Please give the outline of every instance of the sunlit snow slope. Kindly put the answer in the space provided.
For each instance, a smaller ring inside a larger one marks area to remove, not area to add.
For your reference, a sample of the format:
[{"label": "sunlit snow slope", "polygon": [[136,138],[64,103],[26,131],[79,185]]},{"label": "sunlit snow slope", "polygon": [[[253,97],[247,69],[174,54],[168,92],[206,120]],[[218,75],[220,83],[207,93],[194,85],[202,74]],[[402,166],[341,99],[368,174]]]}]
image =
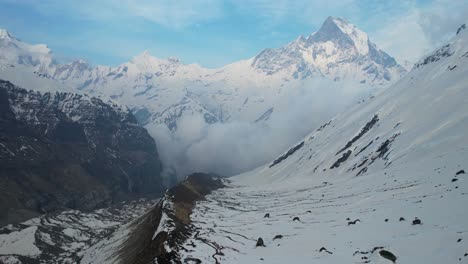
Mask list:
[{"label": "sunlit snow slope", "polygon": [[[197,203],[191,220],[198,229],[184,244],[183,259],[192,263],[244,263],[391,263],[388,251],[397,258],[395,263],[468,263],[468,120],[468,32],[462,28],[450,42],[420,61],[409,74],[392,87],[325,124],[275,161],[251,172],[231,178],[230,185],[209,195],[206,201]],[[257,240],[261,236],[266,247],[256,247]],[[416,217],[422,222],[412,224]]]}]

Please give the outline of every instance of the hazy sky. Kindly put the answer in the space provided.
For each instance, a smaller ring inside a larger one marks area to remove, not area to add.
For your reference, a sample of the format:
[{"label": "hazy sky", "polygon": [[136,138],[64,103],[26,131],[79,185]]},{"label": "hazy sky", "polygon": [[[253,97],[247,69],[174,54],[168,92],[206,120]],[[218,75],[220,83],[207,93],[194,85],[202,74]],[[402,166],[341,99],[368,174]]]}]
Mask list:
[{"label": "hazy sky", "polygon": [[238,60],[252,57],[264,48],[281,46],[295,39],[300,35],[308,35],[317,30],[328,16],[344,17],[368,33],[373,41],[383,49],[399,59],[407,59],[413,61],[439,44],[456,30],[468,17],[468,5],[466,0],[391,0],[329,0],[325,1],[303,0],[126,0],[0,0],[0,27],[5,28],[18,38],[31,43],[47,43],[58,57],[63,59],[84,58],[94,64],[118,65],[147,49],[155,57],[179,57],[185,63],[198,63],[206,67],[216,67]]}]

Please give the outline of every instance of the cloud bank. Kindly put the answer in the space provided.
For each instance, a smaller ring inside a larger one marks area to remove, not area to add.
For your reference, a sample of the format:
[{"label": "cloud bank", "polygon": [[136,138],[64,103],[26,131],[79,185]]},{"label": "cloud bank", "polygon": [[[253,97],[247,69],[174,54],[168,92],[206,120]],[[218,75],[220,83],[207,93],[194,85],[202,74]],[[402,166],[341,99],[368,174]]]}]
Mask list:
[{"label": "cloud bank", "polygon": [[267,122],[261,123],[235,121],[226,123],[218,123],[211,125],[206,125],[202,117],[186,118],[179,120],[177,133],[172,133],[164,126],[147,127],[149,131],[155,138],[167,172],[174,173],[181,178],[192,172],[210,172],[226,176],[233,175],[250,170],[270,162],[315,129],[338,113],[351,105],[357,104],[358,100],[369,96],[371,89],[360,87],[340,86],[335,82],[327,80],[311,80],[296,88],[291,87],[287,97],[276,103],[278,108]]}]

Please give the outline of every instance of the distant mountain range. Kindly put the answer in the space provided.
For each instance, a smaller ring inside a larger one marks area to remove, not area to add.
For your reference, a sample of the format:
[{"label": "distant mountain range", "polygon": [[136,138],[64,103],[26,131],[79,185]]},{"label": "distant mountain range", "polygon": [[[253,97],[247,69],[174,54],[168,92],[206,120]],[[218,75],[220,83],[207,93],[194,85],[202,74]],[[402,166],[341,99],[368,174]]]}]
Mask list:
[{"label": "distant mountain range", "polygon": [[[324,78],[338,82],[377,86],[387,86],[401,78],[407,72],[395,59],[380,49],[370,41],[368,35],[344,19],[329,17],[318,31],[307,37],[301,36],[285,46],[275,49],[265,49],[256,56],[247,60],[236,62],[218,69],[207,69],[195,64],[185,65],[175,58],[159,59],[146,52],[117,67],[99,66],[93,67],[81,60],[62,65],[55,61],[51,52],[45,45],[29,45],[17,39],[5,30],[0,30],[0,76],[26,87],[30,86],[27,82],[43,79],[54,80],[70,88],[93,94],[106,95],[132,107],[139,113],[140,121],[145,124],[153,122],[166,124],[170,129],[175,129],[178,118],[185,115],[203,115],[207,124],[241,119],[251,121],[257,120],[263,113],[277,104],[283,93],[288,91],[289,87],[276,91],[281,87],[310,78]],[[12,73],[19,71],[23,74],[19,77]],[[30,76],[23,78],[26,71]],[[273,94],[267,97],[261,94]]]}]

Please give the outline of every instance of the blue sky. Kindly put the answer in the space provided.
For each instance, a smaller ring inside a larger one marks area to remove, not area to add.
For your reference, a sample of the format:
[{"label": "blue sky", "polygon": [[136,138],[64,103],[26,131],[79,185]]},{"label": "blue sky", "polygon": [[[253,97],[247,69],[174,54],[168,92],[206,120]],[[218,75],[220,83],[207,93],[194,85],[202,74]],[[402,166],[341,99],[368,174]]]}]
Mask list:
[{"label": "blue sky", "polygon": [[372,40],[381,48],[400,59],[414,60],[436,46],[468,18],[468,5],[465,0],[392,0],[329,0],[325,1],[299,0],[92,0],[0,0],[0,27],[8,30],[18,38],[31,43],[47,43],[57,56],[65,60],[77,58],[83,58],[94,64],[116,65],[125,62],[145,50],[159,58],[178,57],[185,63],[198,63],[206,67],[218,67],[228,63],[254,56],[264,48],[281,46],[295,39],[300,35],[308,35],[318,29],[323,21],[329,16],[337,16],[345,18],[369,34]]}]

